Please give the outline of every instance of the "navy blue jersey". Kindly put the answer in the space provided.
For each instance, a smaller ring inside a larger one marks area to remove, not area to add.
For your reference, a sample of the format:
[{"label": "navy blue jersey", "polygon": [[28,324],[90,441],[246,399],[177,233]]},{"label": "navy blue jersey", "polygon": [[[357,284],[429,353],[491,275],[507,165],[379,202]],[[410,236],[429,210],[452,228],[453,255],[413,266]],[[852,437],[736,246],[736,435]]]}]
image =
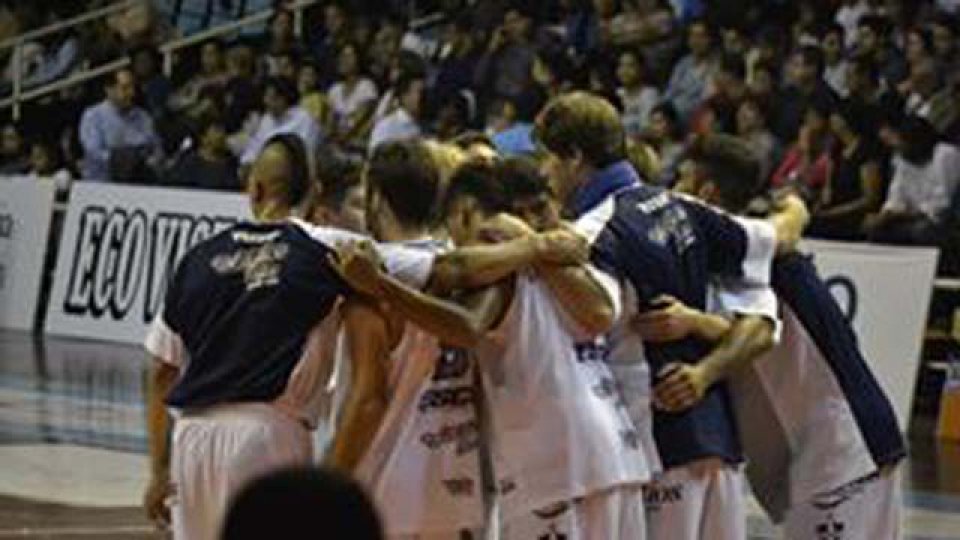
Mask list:
[{"label": "navy blue jersey", "polygon": [[[629,283],[635,291],[639,310],[650,309],[652,300],[661,295],[671,295],[687,305],[702,310],[706,307],[708,278],[713,275],[750,280],[753,272],[763,274],[762,281],[769,277],[769,257],[759,263],[766,269],[750,270],[750,260],[755,250],[751,245],[751,235],[741,222],[694,201],[673,194],[661,188],[633,182],[625,186],[623,181],[609,183],[615,191],[604,199],[594,192],[595,201],[600,201],[584,220],[594,215],[599,222],[592,246],[592,260],[597,267]],[[654,410],[654,434],[663,464],[669,468],[707,457],[719,457],[729,462],[741,462],[742,456],[734,416],[726,385],[721,383],[710,388],[701,402],[688,411],[677,414]],[[691,337],[666,344],[644,343],[644,351],[656,384],[656,374],[670,362],[697,363],[712,350],[713,344]],[[615,165],[619,176],[632,173],[621,165]]]},{"label": "navy blue jersey", "polygon": [[893,464],[906,455],[906,445],[890,402],[871,371],[860,350],[855,333],[808,257],[797,253],[776,258],[772,275],[772,285],[780,300],[790,307],[816,345],[834,376],[847,401],[871,456],[878,468]]},{"label": "navy blue jersey", "polygon": [[194,247],[181,262],[167,292],[163,317],[165,322],[182,340],[189,357],[181,378],[168,397],[167,404],[180,408],[202,407],[221,403],[272,400],[282,393],[292,371],[300,359],[306,338],[311,329],[330,312],[338,296],[345,293],[346,287],[327,260],[332,251],[292,222],[268,224],[242,223]]}]

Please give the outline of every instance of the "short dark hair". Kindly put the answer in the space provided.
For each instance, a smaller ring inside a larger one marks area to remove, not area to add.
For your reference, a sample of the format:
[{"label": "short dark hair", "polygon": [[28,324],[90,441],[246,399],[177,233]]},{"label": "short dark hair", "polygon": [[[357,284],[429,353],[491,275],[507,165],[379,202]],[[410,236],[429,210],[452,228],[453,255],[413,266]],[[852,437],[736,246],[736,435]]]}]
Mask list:
[{"label": "short dark hair", "polygon": [[418,227],[428,226],[432,223],[440,188],[440,173],[432,154],[423,141],[412,139],[385,142],[377,146],[374,150],[369,162],[368,178],[368,190],[378,192],[386,201],[396,216],[404,225]]},{"label": "short dark hair", "polygon": [[762,182],[760,175],[761,167],[756,155],[745,141],[734,136],[723,134],[709,134],[695,138],[687,153],[707,172],[708,180],[716,186],[720,195],[721,202],[725,209],[735,213],[743,210],[760,191]]},{"label": "short dark hair", "polygon": [[581,152],[588,163],[597,168],[603,168],[626,157],[626,141],[623,126],[618,112],[610,102],[598,96],[585,92],[573,92],[555,98],[547,105],[539,116],[535,130],[535,138],[550,151],[564,157],[570,157],[577,151]]},{"label": "short dark hair", "polygon": [[925,52],[932,55],[935,51],[933,35],[930,29],[918,26],[910,29],[907,34],[913,33],[919,36]]},{"label": "short dark hair", "polygon": [[412,72],[402,73],[396,84],[396,91],[395,96],[400,97],[406,94],[416,81],[425,81],[425,77],[424,73],[417,71]]},{"label": "short dark hair", "polygon": [[299,135],[292,133],[280,133],[269,138],[262,148],[266,148],[276,143],[282,146],[286,152],[289,159],[290,174],[284,190],[285,194],[284,202],[290,207],[296,207],[303,203],[310,191],[311,182],[309,161],[305,144]]},{"label": "short dark hair", "polygon": [[292,468],[273,472],[255,479],[244,487],[233,500],[225,518],[221,536],[222,540],[250,540],[274,537],[296,540],[315,537],[317,523],[321,523],[331,537],[361,540],[382,540],[384,536],[375,506],[360,486],[348,477],[338,472],[313,468]]},{"label": "short dark hair", "polygon": [[821,77],[825,69],[825,61],[823,51],[818,47],[810,45],[801,46],[797,51],[797,53],[802,59],[805,64],[813,66],[817,77]]},{"label": "short dark hair", "polygon": [[915,165],[924,165],[932,159],[936,146],[940,140],[940,136],[935,127],[927,120],[920,116],[911,114],[904,117],[894,128],[900,134],[904,142],[904,146],[900,153],[904,160]]},{"label": "short dark hair", "polygon": [[136,82],[137,78],[135,72],[134,73],[131,63],[119,68],[108,75],[105,75],[103,81],[105,87],[111,87],[115,86],[121,73],[128,73]]},{"label": "short dark hair", "polygon": [[353,160],[328,146],[322,146],[317,153],[317,166],[318,198],[321,205],[327,208],[338,209],[345,203],[349,190],[361,184],[361,164],[357,161]]},{"label": "short dark hair", "polygon": [[552,196],[552,192],[547,177],[540,172],[537,162],[533,158],[526,156],[516,156],[504,160],[496,165],[496,176],[506,201],[514,201],[524,198],[535,197],[546,194]]},{"label": "short dark hair", "polygon": [[495,166],[489,162],[477,160],[465,163],[456,169],[451,177],[442,205],[444,216],[449,215],[453,205],[459,200],[466,197],[473,198],[485,214],[492,215],[506,210],[505,199],[502,186],[497,177],[497,171]]},{"label": "short dark hair", "polygon": [[661,114],[667,119],[671,126],[671,137],[678,138],[682,135],[681,131],[682,129],[679,114],[675,106],[670,101],[662,101],[653,107],[650,112],[651,117],[654,114]]},{"label": "short dark hair", "polygon": [[294,83],[285,77],[272,76],[265,79],[263,86],[265,93],[267,89],[272,89],[292,106],[297,104],[299,100],[299,93]]}]

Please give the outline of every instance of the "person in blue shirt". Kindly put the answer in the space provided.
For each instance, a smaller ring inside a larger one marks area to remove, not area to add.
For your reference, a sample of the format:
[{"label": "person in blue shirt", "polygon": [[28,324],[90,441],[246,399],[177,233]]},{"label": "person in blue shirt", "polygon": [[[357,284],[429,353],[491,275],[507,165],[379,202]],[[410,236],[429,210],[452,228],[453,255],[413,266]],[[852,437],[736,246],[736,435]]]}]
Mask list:
[{"label": "person in blue shirt", "polygon": [[[797,240],[809,216],[799,199],[787,199],[781,212],[769,221],[750,221],[729,216],[702,204],[644,183],[624,157],[625,140],[622,123],[609,101],[580,91],[553,99],[538,117],[534,135],[549,153],[546,169],[568,216],[577,220],[577,228],[591,240],[593,264],[623,283],[624,314],[611,334],[612,350],[608,361],[621,387],[638,431],[652,433],[657,447],[648,459],[662,461],[665,472],[647,490],[648,533],[651,538],[745,538],[745,511],[739,465],[743,459],[725,379],[741,362],[754,357],[769,345],[773,326],[763,317],[740,317],[717,346],[694,337],[668,343],[643,342],[629,323],[637,314],[656,308],[668,295],[692,306],[706,306],[708,278],[720,275],[746,289],[769,287],[770,265],[777,248],[789,249]],[[655,409],[650,411],[651,394]]]}]

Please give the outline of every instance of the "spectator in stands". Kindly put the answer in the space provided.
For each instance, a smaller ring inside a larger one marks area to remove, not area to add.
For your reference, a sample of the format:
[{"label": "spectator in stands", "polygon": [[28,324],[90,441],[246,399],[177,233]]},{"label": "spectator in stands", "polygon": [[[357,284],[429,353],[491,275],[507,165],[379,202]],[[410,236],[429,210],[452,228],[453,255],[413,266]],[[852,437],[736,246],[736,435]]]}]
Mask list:
[{"label": "spectator in stands", "polygon": [[884,119],[894,114],[898,114],[901,107],[898,97],[892,92],[884,91],[880,86],[879,71],[870,57],[863,55],[857,55],[849,61],[847,77],[847,84],[848,92],[847,97],[866,118],[869,122],[871,132],[877,133]]},{"label": "spectator in stands", "polygon": [[610,19],[601,23],[601,31],[606,42],[616,47],[638,47],[663,40],[671,35],[674,23],[674,14],[669,3],[657,0],[634,0],[626,2],[622,2],[618,13]]},{"label": "spectator in stands", "polygon": [[779,75],[782,68],[781,63],[781,34],[774,28],[766,28],[759,32],[757,37],[745,58],[747,63],[747,83],[752,88],[758,84],[762,84],[758,79],[762,70],[766,73],[773,73],[772,81],[779,81]]},{"label": "spectator in stands", "polygon": [[515,2],[504,14],[502,24],[492,32],[486,51],[478,61],[475,77],[476,86],[493,98],[516,98],[532,85],[532,66],[536,55],[536,51],[531,41],[532,21],[529,13],[519,2]]},{"label": "spectator in stands", "polygon": [[375,507],[362,488],[348,477],[332,472],[316,469],[291,469],[268,474],[253,481],[238,493],[227,513],[221,540],[259,540],[272,537],[288,540],[305,540],[317,537],[317,523],[323,523],[323,536],[334,538],[349,538],[353,540],[383,540],[384,536]]},{"label": "spectator in stands", "polygon": [[313,153],[322,139],[322,134],[318,125],[311,115],[298,105],[299,95],[293,82],[279,77],[270,77],[265,81],[263,101],[264,112],[254,133],[247,144],[240,159],[241,166],[247,166],[252,163],[266,142],[275,135],[282,133],[294,133],[301,138],[308,152]]},{"label": "spectator in stands", "polygon": [[747,96],[746,73],[746,66],[743,57],[739,55],[724,53],[720,58],[717,69],[713,76],[709,98],[697,109],[690,121],[690,132],[703,134],[714,131],[728,133],[734,133],[736,129],[736,123],[737,111],[741,102]]},{"label": "spectator in stands", "polygon": [[868,115],[861,114],[855,103],[845,101],[840,103],[830,118],[830,128],[837,142],[834,152],[833,168],[818,207],[814,208],[808,234],[817,237],[844,240],[861,240],[864,233],[864,221],[867,215],[876,213],[883,203],[884,183],[883,165],[884,153],[880,147],[874,132],[870,131],[870,121]]},{"label": "spectator in stands", "polygon": [[426,85],[425,79],[420,73],[403,74],[396,86],[396,90],[398,98],[398,107],[390,114],[381,119],[374,127],[369,140],[369,150],[371,151],[383,142],[419,136],[422,132],[421,121],[424,94]]},{"label": "spectator in stands", "polygon": [[622,106],[622,116],[625,133],[628,137],[637,138],[644,132],[647,127],[651,110],[661,101],[660,93],[656,86],[652,84],[646,63],[642,55],[634,50],[626,50],[620,54],[616,74],[621,87],[616,90]]},{"label": "spectator in stands", "polygon": [[38,140],[31,145],[30,154],[30,166],[28,175],[34,178],[52,179],[55,183],[58,193],[64,194],[68,192],[72,181],[72,175],[65,166],[61,153],[56,143],[44,140]]},{"label": "spectator in stands", "polygon": [[863,54],[871,58],[878,67],[881,81],[887,89],[893,89],[908,76],[906,61],[900,52],[891,42],[890,36],[891,26],[889,21],[885,17],[874,15],[868,15],[861,18],[858,24],[855,51],[859,54]]},{"label": "spectator in stands", "polygon": [[932,57],[925,57],[911,63],[909,79],[901,85],[901,90],[906,92],[905,110],[907,114],[915,114],[929,121],[940,133],[944,133],[957,119],[957,111],[951,90],[944,83],[944,78],[935,61]]},{"label": "spectator in stands", "polygon": [[843,28],[845,36],[844,46],[848,48],[854,46],[857,38],[857,32],[860,20],[865,16],[871,13],[873,9],[868,0],[843,0],[843,4],[836,12],[834,18],[835,22]]},{"label": "spectator in stands", "polygon": [[741,102],[737,111],[736,126],[737,136],[745,141],[754,152],[757,158],[760,167],[760,178],[766,181],[772,172],[774,164],[779,163],[780,151],[779,143],[770,131],[768,125],[769,116],[764,102],[754,97],[747,97]]},{"label": "spectator in stands", "polygon": [[893,175],[887,198],[879,214],[870,215],[866,221],[868,236],[872,241],[896,244],[938,245],[944,232],[943,227],[947,212],[960,184],[960,151],[954,146],[940,141],[937,132],[929,122],[917,116],[909,116],[897,125],[891,126],[883,132],[884,142],[892,146],[895,152],[893,163]]},{"label": "spectator in stands", "polygon": [[253,50],[249,47],[244,45],[233,46],[227,53],[227,62],[228,79],[224,89],[226,110],[224,116],[226,120],[228,133],[233,134],[240,134],[241,149],[245,144],[257,122],[257,112],[262,102],[260,91],[255,82],[255,58]]},{"label": "spectator in stands", "polygon": [[[803,46],[791,57],[787,71],[788,84],[777,100],[776,107],[778,114],[772,127],[776,135],[783,141],[792,141],[797,139],[799,129],[805,121],[805,116],[811,102],[815,101],[824,104],[831,104],[837,98],[823,78],[824,60],[821,50],[813,46]],[[824,118],[824,127],[827,119]]]},{"label": "spectator in stands", "polygon": [[914,27],[907,31],[904,49],[906,62],[911,66],[923,60],[936,58],[936,50],[934,46],[932,32],[926,28],[920,27]]},{"label": "spectator in stands", "polygon": [[208,87],[223,87],[227,82],[229,76],[226,69],[225,47],[221,39],[213,38],[202,43],[200,50],[200,70],[189,78],[171,98],[170,105],[173,111],[183,111],[192,107],[199,100],[201,92]]},{"label": "spectator in stands", "polygon": [[844,31],[843,26],[836,24],[832,24],[825,29],[820,37],[824,60],[824,79],[837,96],[847,96],[846,76],[848,65],[846,61]]},{"label": "spectator in stands", "polygon": [[328,99],[333,110],[335,130],[332,134],[332,139],[345,146],[360,145],[363,134],[361,130],[375,110],[378,94],[376,86],[362,71],[365,64],[361,51],[356,44],[348,43],[339,51],[338,67],[341,78],[328,90]]},{"label": "spectator in stands", "polygon": [[209,114],[198,120],[193,139],[195,145],[180,157],[166,172],[164,181],[166,185],[181,187],[191,187],[212,190],[240,191],[242,187],[237,174],[237,163],[227,144],[227,134],[223,120],[214,114]]},{"label": "spectator in stands", "polygon": [[300,56],[295,50],[288,50],[274,55],[274,71],[273,75],[293,81],[297,81],[300,65]]},{"label": "spectator in stands", "polygon": [[492,140],[498,152],[502,155],[507,157],[535,153],[536,147],[532,135],[535,117],[546,102],[546,96],[539,87],[532,87],[514,99],[504,99],[503,104],[503,116],[512,120],[506,128],[493,135]]},{"label": "spectator in stands", "polygon": [[725,27],[721,29],[721,41],[723,54],[737,55],[745,58],[749,51],[750,42],[747,36],[745,35],[742,27],[738,25],[734,25]]},{"label": "spectator in stands", "polygon": [[433,131],[437,139],[441,141],[451,141],[467,130],[472,119],[471,101],[466,90],[441,98],[439,108],[436,114],[435,126]]},{"label": "spectator in stands", "polygon": [[644,138],[652,145],[657,154],[659,165],[659,178],[650,180],[661,185],[671,186],[676,181],[678,169],[684,153],[683,132],[678,113],[670,102],[662,102],[651,111],[649,129]]},{"label": "spectator in stands", "polygon": [[308,61],[300,66],[297,78],[297,87],[300,97],[300,106],[310,114],[324,133],[333,132],[333,113],[325,93],[320,90],[320,69],[315,63]]},{"label": "spectator in stands", "polygon": [[25,143],[19,127],[16,123],[9,123],[4,125],[0,134],[0,174],[5,175],[18,175],[26,172],[29,166],[29,161],[27,156]]},{"label": "spectator in stands", "polygon": [[294,29],[294,13],[288,9],[281,7],[275,10],[269,22],[268,32],[259,48],[265,55],[263,56],[265,73],[271,76],[281,75],[279,70],[281,59],[291,54],[299,54],[300,48]]},{"label": "spectator in stands", "polygon": [[960,71],[960,50],[958,50],[957,41],[958,26],[960,22],[956,17],[942,12],[931,21],[930,26],[936,58],[945,73],[955,73]]},{"label": "spectator in stands", "polygon": [[[388,86],[381,95],[372,119],[371,127],[398,108],[398,101],[396,85],[402,80],[410,77],[426,79],[427,67],[425,61],[417,54],[409,51],[401,50],[393,60],[388,77]],[[434,86],[434,91],[439,95],[446,95],[454,91]]]},{"label": "spectator in stands", "polygon": [[562,93],[569,91],[572,87],[573,67],[566,52],[542,46],[538,52],[532,68],[532,77],[534,81],[548,98],[555,97]]},{"label": "spectator in stands", "polygon": [[664,95],[664,99],[671,102],[676,110],[681,121],[685,124],[688,118],[705,99],[708,84],[716,68],[716,63],[713,48],[713,37],[708,23],[703,20],[698,20],[691,23],[687,29],[687,44],[690,52],[678,62],[674,68]]},{"label": "spectator in stands", "polygon": [[[320,24],[309,24],[306,28],[308,33],[309,47],[313,57],[321,69],[321,87],[326,88],[337,79],[337,55],[340,50],[350,39],[350,20],[344,1],[329,1],[322,6],[322,16]],[[311,15],[318,11],[309,11]]]},{"label": "spectator in stands", "polygon": [[829,99],[816,98],[809,101],[804,113],[804,119],[795,141],[787,152],[771,178],[771,186],[776,189],[789,188],[798,190],[809,206],[815,206],[820,199],[821,190],[826,186],[832,166],[829,121],[833,106]]},{"label": "spectator in stands", "polygon": [[134,49],[130,54],[130,60],[133,71],[139,84],[138,94],[142,97],[144,106],[154,119],[158,119],[168,111],[168,105],[172,92],[172,86],[168,78],[163,75],[161,68],[162,57],[156,48],[148,46],[142,46]]},{"label": "spectator in stands", "polygon": [[[368,71],[375,84],[379,87],[384,87],[390,84],[390,72],[394,61],[401,49],[401,43],[404,33],[404,26],[402,21],[389,17],[382,20],[366,56],[369,60],[369,66]],[[357,40],[356,35],[354,43],[363,44],[369,42]]]},{"label": "spectator in stands", "polygon": [[107,78],[105,86],[106,98],[101,102],[86,109],[82,116],[80,124],[80,138],[84,153],[82,176],[84,180],[106,181],[146,181],[146,178],[135,178],[136,175],[145,173],[160,160],[160,141],[154,128],[154,122],[145,110],[135,105],[137,81],[133,71],[128,68],[122,68]]},{"label": "spectator in stands", "polygon": [[437,92],[444,95],[464,89],[472,89],[477,66],[482,54],[478,49],[472,27],[472,23],[469,15],[461,14],[445,26],[442,40],[441,55],[437,69],[437,74],[434,86]]}]

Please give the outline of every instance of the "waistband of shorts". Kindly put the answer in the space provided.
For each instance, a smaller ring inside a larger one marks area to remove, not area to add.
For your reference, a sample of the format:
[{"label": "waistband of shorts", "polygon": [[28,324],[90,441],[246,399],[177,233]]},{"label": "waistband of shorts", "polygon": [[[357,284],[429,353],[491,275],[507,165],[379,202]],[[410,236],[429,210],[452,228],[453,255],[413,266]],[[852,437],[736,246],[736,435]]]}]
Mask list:
[{"label": "waistband of shorts", "polygon": [[296,424],[309,432],[308,426],[300,419],[294,417],[272,404],[260,402],[252,402],[248,403],[236,403],[220,404],[202,408],[186,409],[178,410],[177,421],[194,421],[240,419],[262,418],[273,421],[280,420],[287,423]]}]

